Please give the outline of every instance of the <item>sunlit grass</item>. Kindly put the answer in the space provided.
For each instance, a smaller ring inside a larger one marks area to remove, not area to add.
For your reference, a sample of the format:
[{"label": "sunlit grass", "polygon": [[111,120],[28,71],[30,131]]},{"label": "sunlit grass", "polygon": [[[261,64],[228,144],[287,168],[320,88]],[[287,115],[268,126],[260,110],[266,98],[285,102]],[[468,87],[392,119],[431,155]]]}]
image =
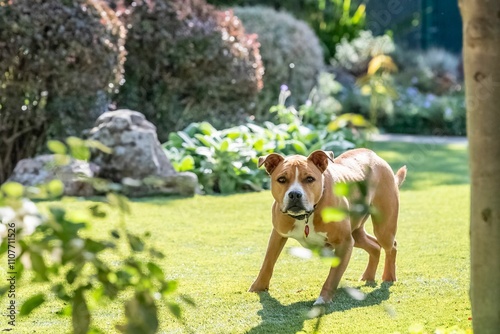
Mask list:
[{"label": "sunlit grass", "polygon": [[[179,279],[179,291],[194,298],[197,304],[196,308],[186,306],[183,313],[188,328],[183,326],[170,315],[166,307],[160,307],[161,333],[281,333],[312,332],[317,321],[305,317],[320,290],[328,271],[328,265],[318,259],[308,260],[293,257],[285,251],[277,263],[269,294],[255,294],[246,292],[258,272],[266,247],[271,226],[270,219],[271,194],[266,192],[226,196],[198,196],[194,198],[151,198],[132,202],[132,215],[127,218],[127,226],[136,233],[152,231],[150,241],[167,255],[160,263],[170,279]],[[463,329],[470,328],[470,306],[468,298],[469,272],[468,217],[469,213],[467,163],[465,148],[440,146],[425,147],[413,144],[377,143],[372,147],[396,169],[403,164],[408,165],[408,178],[401,191],[401,212],[398,234],[398,281],[392,286],[381,285],[382,259],[377,275],[377,286],[366,286],[358,281],[368,260],[364,251],[356,249],[341,284],[359,289],[368,295],[364,301],[353,300],[343,289],[339,291],[333,304],[328,306],[319,326],[320,333],[408,333],[409,326],[420,325],[429,333],[437,328],[457,325]],[[58,316],[54,313],[64,305],[52,298],[49,303],[33,313],[29,318],[18,318],[17,333],[64,333],[70,331],[71,319]],[[122,317],[123,298],[95,311],[95,323],[105,333],[115,333],[114,326]],[[96,222],[89,233],[101,237],[119,221],[113,213],[108,220]],[[25,284],[19,290],[18,303],[43,287]],[[90,201],[71,201],[61,203],[69,209],[76,210],[92,205]],[[290,240],[285,248],[299,245],[296,241]],[[116,260],[116,256],[109,254],[108,261]],[[44,207],[58,203],[42,203]]]}]

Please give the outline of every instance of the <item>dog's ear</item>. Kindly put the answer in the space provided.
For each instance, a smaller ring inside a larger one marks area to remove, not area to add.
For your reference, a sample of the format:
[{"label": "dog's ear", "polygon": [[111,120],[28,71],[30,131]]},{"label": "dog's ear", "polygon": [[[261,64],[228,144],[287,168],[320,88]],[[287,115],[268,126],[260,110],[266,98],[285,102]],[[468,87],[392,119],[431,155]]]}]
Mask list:
[{"label": "dog's ear", "polygon": [[311,153],[308,158],[309,161],[313,162],[314,165],[318,167],[318,168],[322,173],[326,170],[328,166],[329,160],[333,162],[333,152],[327,152],[320,150],[318,150]]},{"label": "dog's ear", "polygon": [[329,160],[333,163],[334,163],[334,152],[332,151],[324,151],[327,155]]},{"label": "dog's ear", "polygon": [[261,167],[264,163],[266,171],[270,176],[275,169],[284,159],[284,157],[276,153],[273,153],[266,156],[260,157],[259,156],[258,167]]}]

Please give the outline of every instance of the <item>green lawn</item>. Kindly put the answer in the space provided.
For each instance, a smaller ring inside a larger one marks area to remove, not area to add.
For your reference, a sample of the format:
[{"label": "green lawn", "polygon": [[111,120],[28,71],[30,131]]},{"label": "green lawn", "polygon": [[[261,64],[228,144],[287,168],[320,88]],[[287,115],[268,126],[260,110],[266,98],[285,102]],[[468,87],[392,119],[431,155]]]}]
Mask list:
[{"label": "green lawn", "polygon": [[[185,306],[183,314],[188,327],[181,326],[162,305],[161,310],[161,333],[311,333],[317,323],[316,319],[307,319],[305,315],[318,295],[328,271],[328,264],[318,259],[306,260],[293,257],[285,251],[291,246],[298,246],[297,242],[290,240],[277,264],[269,292],[260,295],[246,292],[259,270],[271,228],[270,211],[272,200],[270,191],[228,196],[199,196],[192,198],[158,198],[139,200],[132,202],[132,214],[127,220],[128,227],[136,232],[152,231],[151,242],[163,250],[167,257],[160,263],[169,277],[179,279],[179,291],[194,298],[197,304],[196,308]],[[390,143],[378,143],[371,146],[396,169],[405,163],[408,167],[408,178],[401,191],[401,211],[398,234],[398,282],[389,287],[380,282],[383,267],[379,267],[376,286],[366,286],[358,281],[367,261],[367,254],[356,248],[341,285],[358,288],[368,295],[364,301],[352,300],[344,290],[339,290],[333,304],[329,305],[319,325],[320,333],[408,333],[410,327],[422,327],[431,334],[435,328],[458,326],[463,329],[471,328],[469,294],[469,243],[468,232],[469,196],[466,149],[462,146],[445,146]],[[54,298],[27,318],[18,318],[18,333],[64,333],[70,331],[71,318],[61,318],[54,313],[62,306]],[[123,315],[121,302],[113,302],[103,309],[96,310],[94,320],[104,333],[115,333],[114,325]],[[101,235],[117,223],[113,219],[96,223],[90,234]],[[19,301],[41,287],[34,285],[24,285],[19,292]],[[76,210],[92,203],[66,199],[64,206]],[[42,203],[47,206],[55,203]]]}]

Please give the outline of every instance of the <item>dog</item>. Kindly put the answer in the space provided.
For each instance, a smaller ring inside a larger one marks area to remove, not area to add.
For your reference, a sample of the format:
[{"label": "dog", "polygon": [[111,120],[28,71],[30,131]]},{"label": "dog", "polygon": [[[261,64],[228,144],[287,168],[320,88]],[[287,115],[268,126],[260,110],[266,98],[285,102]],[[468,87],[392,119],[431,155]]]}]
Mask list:
[{"label": "dog", "polygon": [[[365,149],[355,149],[346,152],[334,159],[333,152],[315,151],[308,156],[295,155],[287,157],[274,153],[259,158],[258,167],[264,166],[271,179],[271,190],[274,200],[272,211],[272,220],[273,226],[264,260],[258,276],[250,288],[250,292],[267,291],[275,264],[288,238],[293,238],[306,247],[327,247],[333,249],[340,262],[338,266],[331,268],[328,276],[314,305],[330,303],[351,257],[353,247],[363,248],[369,255],[369,262],[360,280],[367,281],[374,281],[382,247],[386,253],[385,262],[382,280],[390,282],[396,281],[396,265],[397,243],[395,239],[399,209],[399,188],[406,177],[407,169],[405,165],[394,174],[388,163],[371,150]],[[333,207],[341,208],[349,212],[354,202],[353,197],[336,196],[333,189],[337,183],[365,182],[367,189],[364,199],[377,213],[349,214],[341,221],[335,222],[323,221],[321,212],[324,208]],[[370,214],[373,222],[374,236],[367,234],[364,225]]]}]

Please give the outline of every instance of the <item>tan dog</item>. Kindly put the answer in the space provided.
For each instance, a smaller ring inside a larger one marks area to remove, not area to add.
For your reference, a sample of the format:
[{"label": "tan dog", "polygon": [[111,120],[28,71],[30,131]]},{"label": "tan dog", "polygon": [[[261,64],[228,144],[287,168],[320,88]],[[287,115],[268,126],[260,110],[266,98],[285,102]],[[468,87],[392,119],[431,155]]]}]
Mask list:
[{"label": "tan dog", "polygon": [[[264,165],[271,178],[271,191],[275,200],[272,209],[273,228],[264,260],[259,275],[248,291],[255,292],[268,290],[275,263],[289,237],[296,239],[305,247],[329,247],[334,249],[341,262],[337,267],[332,267],[319,296],[314,305],[324,304],[330,302],[348,264],[353,246],[366,250],[369,255],[368,265],[361,279],[367,281],[374,281],[379,260],[381,247],[385,250],[386,257],[382,280],[387,281],[396,281],[395,263],[397,250],[395,238],[399,207],[399,188],[406,176],[406,165],[399,169],[395,175],[389,165],[372,151],[365,149],[356,149],[347,152],[334,159],[332,152],[316,151],[306,157],[297,155],[286,157],[274,153],[259,159],[259,167]],[[336,183],[366,181],[368,186],[367,203],[376,208],[378,214],[372,214],[375,237],[365,233],[364,225],[369,215],[348,215],[342,222],[323,222],[320,212],[327,207],[339,207],[349,210],[352,203],[349,198],[334,196],[333,185]]]}]

